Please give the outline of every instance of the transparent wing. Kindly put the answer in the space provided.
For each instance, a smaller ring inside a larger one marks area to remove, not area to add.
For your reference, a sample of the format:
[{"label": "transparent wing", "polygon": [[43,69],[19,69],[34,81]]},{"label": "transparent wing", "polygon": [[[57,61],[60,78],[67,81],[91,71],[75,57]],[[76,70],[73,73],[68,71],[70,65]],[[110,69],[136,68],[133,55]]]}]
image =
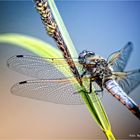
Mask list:
[{"label": "transparent wing", "polygon": [[113,53],[109,56],[110,58],[116,56],[114,54],[120,53],[119,58],[118,56],[118,60],[117,58],[115,62],[114,60],[114,64],[113,62],[112,66],[115,72],[116,71],[124,71],[124,70],[126,66],[131,53],[133,48],[133,44],[130,42],[128,42],[125,46],[125,47],[118,51]]},{"label": "transparent wing", "polygon": [[[60,104],[73,105],[77,105],[84,104],[83,100],[80,94],[81,90],[82,91],[81,87],[77,82],[75,78],[66,78],[66,79],[48,80],[34,80],[24,81],[16,84],[11,88],[11,92],[15,95],[36,99],[44,101],[46,101]],[[98,94],[98,97],[101,98],[102,96],[102,94]],[[93,98],[93,101],[97,101],[97,98]],[[95,94],[91,94],[94,96],[95,96]],[[85,93],[88,94],[90,93]]]},{"label": "transparent wing", "polygon": [[[7,64],[9,68],[15,71],[23,74],[29,76],[34,77],[40,79],[54,79],[68,77],[72,76],[72,74],[68,65],[65,59],[50,58],[46,58],[35,56],[17,55],[18,56],[14,56],[9,59],[8,58]],[[75,61],[77,65],[81,65],[78,62],[76,58],[75,60]],[[65,73],[66,75],[62,74]],[[80,68],[80,66],[79,66],[79,70]]]},{"label": "transparent wing", "polygon": [[128,72],[126,72],[126,76],[124,77],[118,78],[117,83],[118,81],[118,83],[127,94],[128,94],[137,87],[140,83],[140,69],[136,70],[135,70]]},{"label": "transparent wing", "polygon": [[[74,86],[67,80],[30,80],[28,81],[24,81],[16,84],[11,88],[11,92],[16,95],[26,97],[40,100],[45,101],[61,104],[75,105],[82,104],[84,103],[79,93],[78,94]],[[79,89],[80,91],[80,86]]]}]

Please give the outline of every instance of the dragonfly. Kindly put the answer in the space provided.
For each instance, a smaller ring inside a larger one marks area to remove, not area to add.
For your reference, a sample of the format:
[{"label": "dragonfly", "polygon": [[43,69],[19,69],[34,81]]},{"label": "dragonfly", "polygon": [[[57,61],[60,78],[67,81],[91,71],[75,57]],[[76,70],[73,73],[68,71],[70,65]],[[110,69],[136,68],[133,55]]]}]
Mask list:
[{"label": "dragonfly", "polygon": [[[64,58],[46,58],[37,56],[25,55],[16,55],[9,58],[7,62],[7,66],[11,69],[22,74],[33,77],[38,79],[36,79],[23,81],[15,84],[11,87],[11,92],[15,95],[51,102],[59,104],[74,105],[80,105],[85,103],[79,93],[83,91],[81,85],[77,82],[76,77],[72,73],[69,66]],[[124,71],[130,56],[133,49],[133,44],[129,41],[123,48],[109,55],[107,59],[95,54],[94,52],[85,50],[80,53],[77,59],[73,59],[74,62],[80,74],[80,78],[82,82],[86,81],[88,88],[85,92],[90,95],[94,89],[96,94],[101,98],[103,94],[103,92],[110,93],[119,101],[129,109],[134,115],[140,119],[140,110],[138,105],[129,97],[129,93],[133,91],[140,83],[140,69],[129,71]]]}]

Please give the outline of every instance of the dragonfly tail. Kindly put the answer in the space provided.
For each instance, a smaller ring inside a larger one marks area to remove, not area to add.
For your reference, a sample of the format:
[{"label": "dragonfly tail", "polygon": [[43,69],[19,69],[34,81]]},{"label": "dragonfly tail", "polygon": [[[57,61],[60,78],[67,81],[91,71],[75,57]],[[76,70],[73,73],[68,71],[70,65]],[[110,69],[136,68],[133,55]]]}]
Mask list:
[{"label": "dragonfly tail", "polygon": [[140,119],[140,109],[138,105],[124,92],[115,80],[108,80],[105,84],[105,86],[109,93],[110,93],[118,100],[125,106],[139,119]]},{"label": "dragonfly tail", "polygon": [[139,120],[140,118],[140,108],[138,106],[134,106],[134,107],[129,109]]}]

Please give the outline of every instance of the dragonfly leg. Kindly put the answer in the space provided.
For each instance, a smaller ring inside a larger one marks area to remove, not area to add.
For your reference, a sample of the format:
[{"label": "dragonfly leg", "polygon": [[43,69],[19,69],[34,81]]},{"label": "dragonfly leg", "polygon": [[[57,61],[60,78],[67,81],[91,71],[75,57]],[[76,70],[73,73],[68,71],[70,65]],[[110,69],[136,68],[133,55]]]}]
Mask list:
[{"label": "dragonfly leg", "polygon": [[103,92],[103,87],[102,80],[98,79],[97,81],[96,79],[96,83],[99,85],[100,89],[101,90],[95,90],[96,93],[101,92]]},{"label": "dragonfly leg", "polygon": [[92,79],[90,77],[90,82],[89,93],[92,93]]},{"label": "dragonfly leg", "polygon": [[83,77],[86,73],[88,71],[85,71],[81,74],[81,78],[83,78]]},{"label": "dragonfly leg", "polygon": [[98,96],[98,92],[103,92],[103,88],[100,89],[102,90],[95,90],[95,91]]},{"label": "dragonfly leg", "polygon": [[77,91],[79,92],[75,92],[72,94],[76,94],[80,92],[85,92],[89,94],[92,93],[92,82],[93,82],[91,78],[90,79],[89,91],[81,90]]}]

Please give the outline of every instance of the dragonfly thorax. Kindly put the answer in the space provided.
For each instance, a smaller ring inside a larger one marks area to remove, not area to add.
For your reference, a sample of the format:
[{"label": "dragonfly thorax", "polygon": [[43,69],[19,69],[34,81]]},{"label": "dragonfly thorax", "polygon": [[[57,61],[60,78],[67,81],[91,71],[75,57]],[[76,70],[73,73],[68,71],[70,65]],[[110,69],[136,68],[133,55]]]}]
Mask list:
[{"label": "dragonfly thorax", "polygon": [[112,70],[110,69],[108,64],[106,60],[100,56],[96,55],[95,54],[94,52],[86,51],[82,51],[79,55],[79,59],[78,57],[79,62],[83,67],[86,72],[84,75],[90,74],[92,78],[97,77],[100,79],[105,79],[111,76],[112,76]]},{"label": "dragonfly thorax", "polygon": [[94,72],[95,76],[99,77],[101,79],[106,79],[112,76],[112,71],[109,67],[107,61],[103,59],[98,59],[96,60],[95,61],[96,65],[95,66],[95,71]]}]

